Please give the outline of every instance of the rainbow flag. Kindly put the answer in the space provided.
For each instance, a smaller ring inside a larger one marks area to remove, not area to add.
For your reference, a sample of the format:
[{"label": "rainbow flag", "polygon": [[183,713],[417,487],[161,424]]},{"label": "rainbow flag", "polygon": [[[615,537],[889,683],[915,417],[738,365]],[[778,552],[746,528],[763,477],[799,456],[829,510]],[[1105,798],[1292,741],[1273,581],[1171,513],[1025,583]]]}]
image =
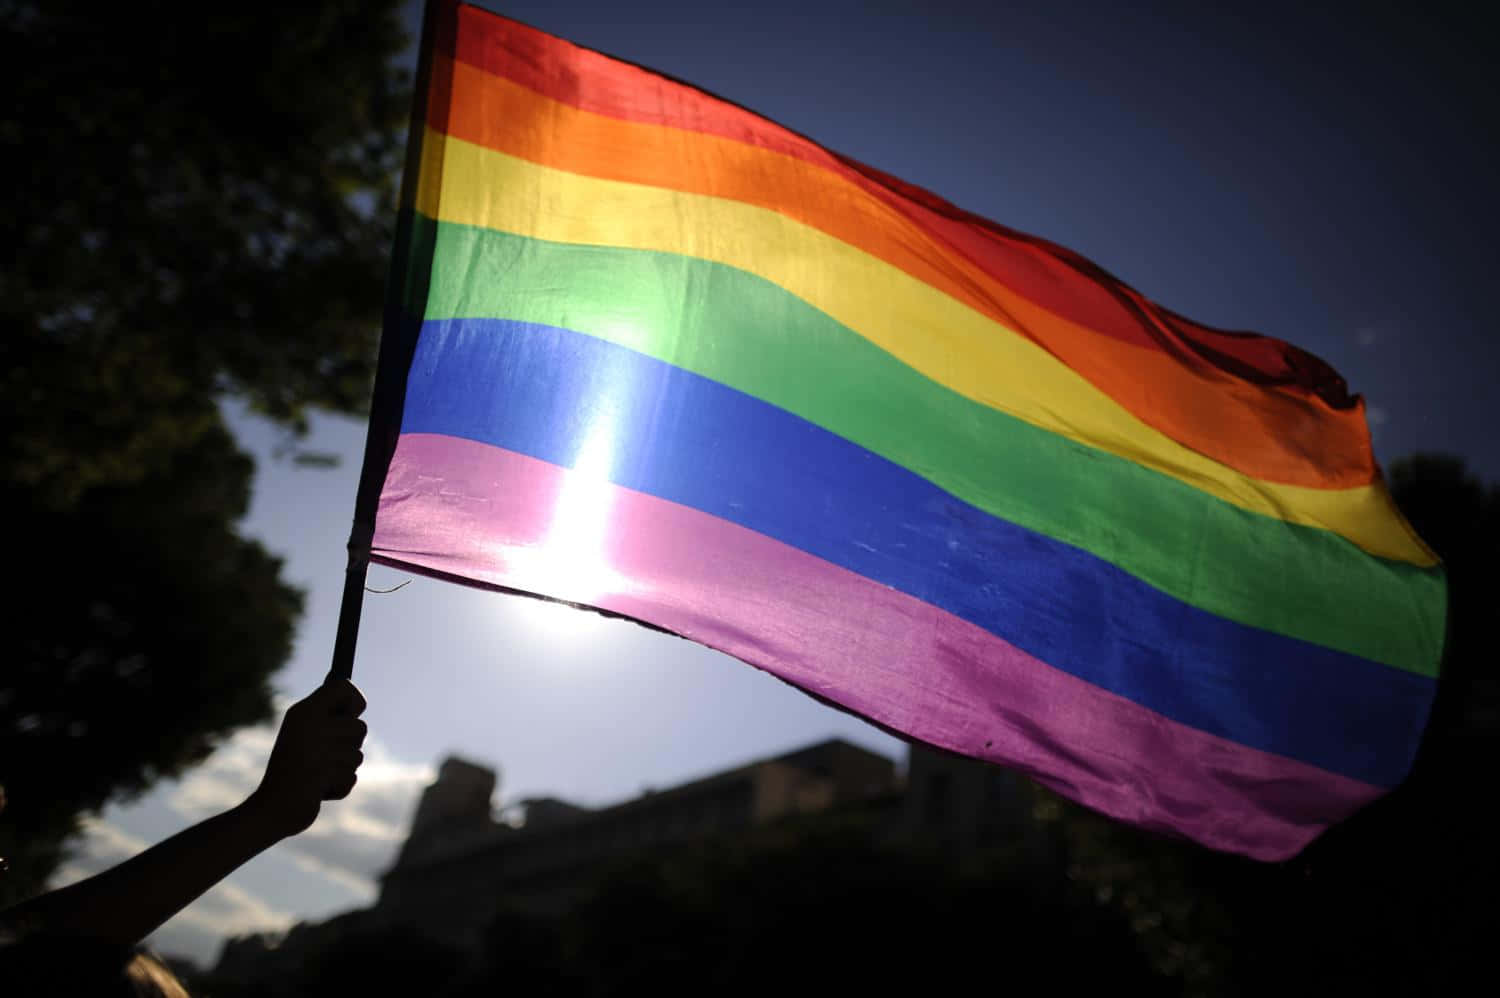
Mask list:
[{"label": "rainbow flag", "polygon": [[1428,716],[1446,625],[1443,569],[1392,504],[1373,457],[1362,402],[1324,362],[1273,338],[1210,329],[1160,307],[1075,253],[976,216],[706,92],[470,6],[438,4],[429,30],[371,444],[376,487],[365,526],[374,561],[472,584],[526,591],[626,615],[726,652],[881,725],[933,745],[1021,770],[1070,797],[1123,820],[1263,859],[1283,858],[1404,778]]}]

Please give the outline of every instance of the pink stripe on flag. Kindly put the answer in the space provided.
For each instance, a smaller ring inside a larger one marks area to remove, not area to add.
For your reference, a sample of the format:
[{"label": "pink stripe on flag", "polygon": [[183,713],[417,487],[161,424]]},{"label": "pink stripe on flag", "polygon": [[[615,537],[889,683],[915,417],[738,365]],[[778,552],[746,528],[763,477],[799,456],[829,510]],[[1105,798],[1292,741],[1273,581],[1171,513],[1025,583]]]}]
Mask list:
[{"label": "pink stripe on flag", "polygon": [[1006,641],[929,604],[715,516],[590,477],[586,447],[577,472],[474,441],[431,434],[402,434],[379,505],[373,555],[385,564],[533,592],[599,607],[653,624],[718,649],[870,719],[936,746],[1013,767],[1097,810],[1141,826],[1188,836],[1209,846],[1272,861],[1293,855],[1327,826],[1380,794],[1378,788],[1180,724],[1039,661]]}]

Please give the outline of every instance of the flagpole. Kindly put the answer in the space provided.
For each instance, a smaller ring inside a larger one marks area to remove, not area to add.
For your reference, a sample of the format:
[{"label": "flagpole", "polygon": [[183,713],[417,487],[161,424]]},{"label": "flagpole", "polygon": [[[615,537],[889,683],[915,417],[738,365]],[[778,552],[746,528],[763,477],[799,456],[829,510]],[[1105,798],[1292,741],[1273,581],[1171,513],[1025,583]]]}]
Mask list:
[{"label": "flagpole", "polygon": [[432,48],[440,17],[448,19],[442,25],[450,38],[457,7],[456,0],[426,0],[424,8],[395,231],[369,422],[352,527],[347,546],[345,580],[329,677],[351,679],[374,531],[375,515],[384,478],[399,435],[408,369],[425,305],[430,269],[414,259],[414,252],[430,251],[430,247],[414,246],[415,201],[422,156],[422,142],[433,71]]},{"label": "flagpole", "polygon": [[369,554],[368,544],[362,551],[357,549],[351,535],[348,552],[344,586],[330,672],[330,676],[347,680],[352,677],[353,662],[361,616]]}]

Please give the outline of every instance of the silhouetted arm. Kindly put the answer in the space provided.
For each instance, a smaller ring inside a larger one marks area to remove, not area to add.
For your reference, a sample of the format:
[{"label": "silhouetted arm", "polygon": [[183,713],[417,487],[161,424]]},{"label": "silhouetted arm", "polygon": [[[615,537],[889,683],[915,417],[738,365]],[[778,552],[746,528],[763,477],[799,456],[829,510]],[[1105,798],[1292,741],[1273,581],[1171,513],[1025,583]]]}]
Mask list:
[{"label": "silhouetted arm", "polygon": [[191,827],[119,865],[73,885],[34,898],[0,914],[0,930],[19,937],[34,934],[79,937],[125,946],[137,943],[249,859],[284,838],[297,834],[314,823],[323,800],[343,799],[354,789],[366,727],[358,717],[366,705],[363,697],[349,681],[333,678],[287,710],[260,785],[242,804]]}]

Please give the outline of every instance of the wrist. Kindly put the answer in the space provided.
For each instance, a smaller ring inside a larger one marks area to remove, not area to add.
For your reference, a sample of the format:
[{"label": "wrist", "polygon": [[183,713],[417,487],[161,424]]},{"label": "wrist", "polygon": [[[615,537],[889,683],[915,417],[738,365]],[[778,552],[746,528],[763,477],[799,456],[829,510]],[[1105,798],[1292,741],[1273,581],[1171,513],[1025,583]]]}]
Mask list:
[{"label": "wrist", "polygon": [[286,814],[287,809],[279,804],[261,787],[252,792],[244,801],[233,809],[239,822],[253,839],[267,847],[296,834],[301,830]]}]

